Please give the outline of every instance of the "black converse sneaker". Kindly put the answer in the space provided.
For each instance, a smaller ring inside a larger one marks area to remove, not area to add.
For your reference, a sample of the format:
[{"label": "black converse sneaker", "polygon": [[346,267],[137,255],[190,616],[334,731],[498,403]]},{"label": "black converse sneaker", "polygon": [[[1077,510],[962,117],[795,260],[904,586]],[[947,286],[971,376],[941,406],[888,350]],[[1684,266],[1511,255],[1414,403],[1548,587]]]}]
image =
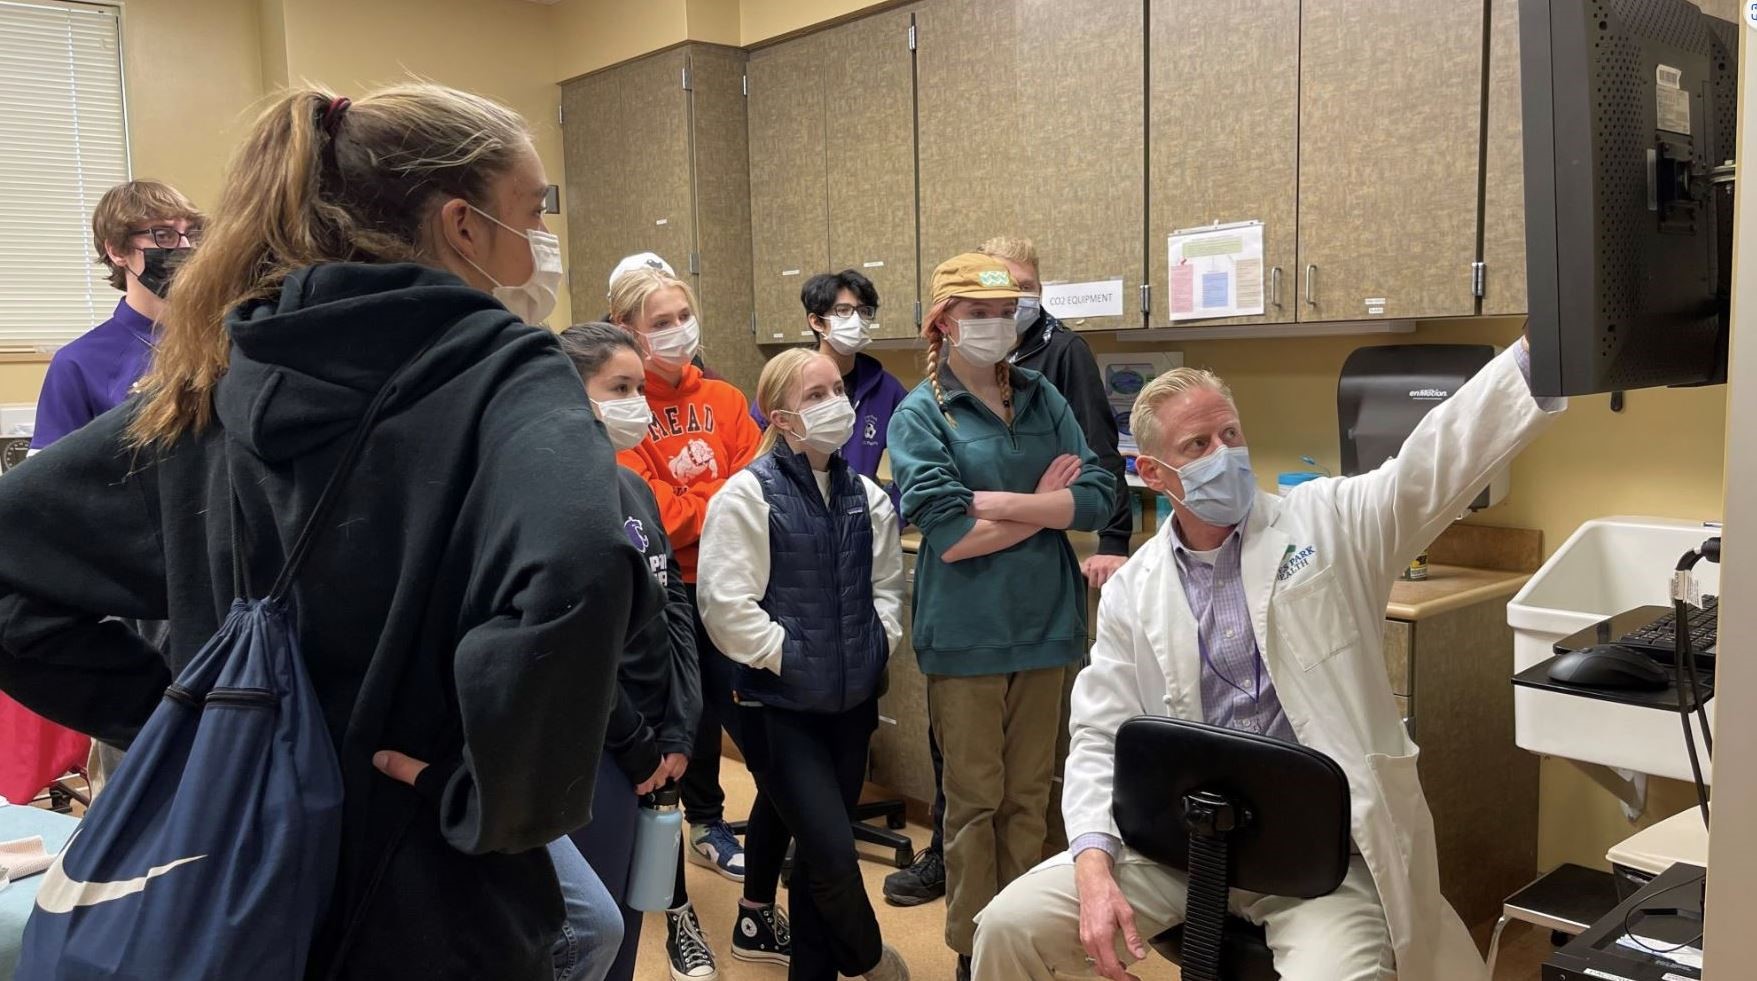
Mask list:
[{"label": "black converse sneaker", "polygon": [[678,909],[667,911],[667,948],[670,964],[670,975],[673,981],[715,981],[718,977],[717,966],[693,905],[686,904]]},{"label": "black converse sneaker", "polygon": [[753,909],[740,905],[731,948],[732,955],[739,960],[789,965],[791,959],[791,939],[788,919],[775,904]]}]

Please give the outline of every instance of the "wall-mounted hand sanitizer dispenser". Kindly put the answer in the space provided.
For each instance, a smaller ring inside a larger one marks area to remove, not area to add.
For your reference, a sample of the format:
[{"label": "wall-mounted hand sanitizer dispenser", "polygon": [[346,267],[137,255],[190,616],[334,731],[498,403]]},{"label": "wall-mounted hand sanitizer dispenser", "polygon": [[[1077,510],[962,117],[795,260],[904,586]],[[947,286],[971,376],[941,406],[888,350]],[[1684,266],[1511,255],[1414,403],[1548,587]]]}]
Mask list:
[{"label": "wall-mounted hand sanitizer dispenser", "polygon": [[[1497,352],[1489,345],[1422,344],[1362,347],[1349,355],[1340,374],[1337,395],[1343,475],[1368,473],[1396,455],[1422,418],[1490,362]],[[1504,469],[1470,504],[1474,511],[1502,502],[1508,490],[1509,475]]]}]

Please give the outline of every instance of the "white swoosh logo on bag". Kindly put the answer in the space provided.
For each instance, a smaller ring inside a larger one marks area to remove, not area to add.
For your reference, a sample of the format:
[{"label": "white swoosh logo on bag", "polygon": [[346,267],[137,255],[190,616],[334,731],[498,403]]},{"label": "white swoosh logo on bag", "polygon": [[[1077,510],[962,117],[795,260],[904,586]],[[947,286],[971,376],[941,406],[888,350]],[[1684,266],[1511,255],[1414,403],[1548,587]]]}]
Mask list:
[{"label": "white swoosh logo on bag", "polygon": [[203,859],[205,855],[194,856],[151,868],[145,876],[111,882],[83,882],[66,877],[63,867],[63,859],[73,842],[71,838],[62,849],[46,872],[36,898],[36,905],[45,912],[53,914],[65,914],[82,907],[90,907],[142,892],[150,880],[164,875],[177,868]]}]

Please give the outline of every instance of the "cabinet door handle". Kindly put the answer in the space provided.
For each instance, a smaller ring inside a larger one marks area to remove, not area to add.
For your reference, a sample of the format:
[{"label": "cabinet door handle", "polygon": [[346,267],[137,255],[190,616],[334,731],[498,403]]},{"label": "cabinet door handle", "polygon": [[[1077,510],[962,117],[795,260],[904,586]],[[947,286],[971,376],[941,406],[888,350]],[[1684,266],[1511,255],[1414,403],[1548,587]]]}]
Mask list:
[{"label": "cabinet door handle", "polygon": [[1316,264],[1309,264],[1306,268],[1305,295],[1305,302],[1311,306],[1316,306],[1315,287],[1317,268]]},{"label": "cabinet door handle", "polygon": [[1283,307],[1281,290],[1282,282],[1282,269],[1279,265],[1271,268],[1270,292],[1272,305],[1278,308]]}]

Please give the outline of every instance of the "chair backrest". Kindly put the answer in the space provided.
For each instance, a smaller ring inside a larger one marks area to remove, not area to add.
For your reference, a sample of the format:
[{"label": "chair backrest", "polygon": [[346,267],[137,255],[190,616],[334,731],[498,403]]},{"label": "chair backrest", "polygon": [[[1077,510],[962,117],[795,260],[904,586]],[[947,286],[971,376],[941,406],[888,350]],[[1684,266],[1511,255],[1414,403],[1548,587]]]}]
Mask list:
[{"label": "chair backrest", "polygon": [[1128,721],[1117,731],[1112,812],[1126,845],[1154,860],[1187,872],[1189,845],[1185,819],[1185,796],[1202,790],[1220,794],[1249,815],[1228,838],[1231,854],[1230,886],[1270,895],[1313,898],[1333,892],[1347,872],[1350,854],[1350,796],[1345,775],[1334,761],[1316,750],[1258,735],[1162,716],[1141,716]]}]

